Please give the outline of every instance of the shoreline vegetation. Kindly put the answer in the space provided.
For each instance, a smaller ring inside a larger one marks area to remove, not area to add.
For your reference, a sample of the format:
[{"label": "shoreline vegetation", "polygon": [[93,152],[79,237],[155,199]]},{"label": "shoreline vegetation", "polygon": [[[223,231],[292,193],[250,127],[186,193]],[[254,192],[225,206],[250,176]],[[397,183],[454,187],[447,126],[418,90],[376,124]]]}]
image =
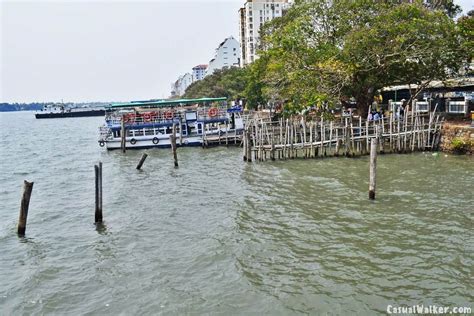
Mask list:
[{"label": "shoreline vegetation", "polygon": [[422,91],[433,81],[444,81],[451,78],[474,76],[474,72],[470,65],[474,50],[474,10],[460,17],[460,8],[451,1],[423,3],[419,1],[399,4],[398,1],[377,2],[316,0],[296,2],[283,17],[265,23],[260,31],[261,41],[257,48],[259,59],[242,68],[229,68],[218,71],[190,85],[183,97],[190,98],[226,96],[231,99],[244,101],[248,110],[277,106],[282,107],[285,115],[299,114],[309,108],[316,109],[321,112],[326,112],[336,107],[356,107],[359,114],[366,117],[370,107],[386,105],[389,100],[381,100],[381,89],[387,86],[410,85],[414,88],[407,103],[421,96]]}]

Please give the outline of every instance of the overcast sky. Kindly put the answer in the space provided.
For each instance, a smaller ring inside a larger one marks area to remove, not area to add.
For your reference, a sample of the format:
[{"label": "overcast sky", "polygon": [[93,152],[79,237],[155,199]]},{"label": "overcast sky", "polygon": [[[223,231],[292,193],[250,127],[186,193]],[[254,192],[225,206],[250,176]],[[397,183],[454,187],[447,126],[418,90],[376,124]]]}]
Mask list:
[{"label": "overcast sky", "polygon": [[[193,66],[203,63],[207,64],[213,56],[215,49],[222,40],[231,35],[238,39],[238,9],[246,0],[227,0],[109,1],[82,1],[74,0],[52,1],[16,1],[0,0],[0,102],[18,102],[49,101],[60,102],[115,101],[138,100],[169,97],[171,83],[180,75],[190,71]],[[466,11],[474,8],[471,0],[457,0]]]}]

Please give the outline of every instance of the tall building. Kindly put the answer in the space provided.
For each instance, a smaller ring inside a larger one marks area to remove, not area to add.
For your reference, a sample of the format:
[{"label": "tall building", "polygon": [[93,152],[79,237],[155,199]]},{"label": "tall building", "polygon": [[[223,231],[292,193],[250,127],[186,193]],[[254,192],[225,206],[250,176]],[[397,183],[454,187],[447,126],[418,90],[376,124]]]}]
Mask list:
[{"label": "tall building", "polygon": [[201,64],[192,68],[192,73],[193,81],[196,81],[201,80],[205,77],[206,73],[206,68],[207,70],[208,66],[209,65]]},{"label": "tall building", "polygon": [[234,37],[230,36],[220,43],[215,52],[214,58],[210,60],[209,65],[206,72],[206,75],[212,74],[215,70],[235,66],[240,67],[240,46],[238,41]]},{"label": "tall building", "polygon": [[193,77],[190,73],[186,73],[178,78],[171,86],[172,92],[171,90],[171,95],[172,97],[181,96],[185,93],[186,89],[193,83]]},{"label": "tall building", "polygon": [[244,66],[252,62],[257,58],[256,51],[258,47],[259,39],[260,38],[259,33],[261,25],[277,17],[281,17],[285,10],[289,8],[293,1],[289,0],[248,0],[239,11],[240,19],[240,29],[241,61],[241,65]]}]

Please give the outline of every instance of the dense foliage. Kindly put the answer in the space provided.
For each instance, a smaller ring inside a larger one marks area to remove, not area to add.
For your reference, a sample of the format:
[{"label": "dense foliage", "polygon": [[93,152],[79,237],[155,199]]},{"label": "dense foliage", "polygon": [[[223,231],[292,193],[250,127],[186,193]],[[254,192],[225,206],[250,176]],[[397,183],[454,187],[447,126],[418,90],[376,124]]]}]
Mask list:
[{"label": "dense foliage", "polygon": [[460,10],[451,0],[444,0],[408,3],[402,1],[300,0],[283,16],[265,24],[261,30],[261,50],[257,61],[243,69],[224,70],[190,86],[185,95],[190,97],[207,96],[223,96],[244,98],[251,107],[271,101],[282,102],[290,113],[310,107],[326,108],[339,103],[354,100],[363,113],[367,110],[378,90],[386,86],[401,84],[415,84],[422,88],[432,80],[442,80],[457,75],[464,64],[472,59],[473,43],[473,14],[461,18],[456,22],[453,18]]},{"label": "dense foliage", "polygon": [[184,96],[186,98],[213,97],[227,97],[231,99],[243,98],[245,89],[248,84],[247,74],[250,70],[247,68],[232,67],[227,69],[217,70],[211,75],[206,76],[203,80],[197,81],[192,84],[188,87]]}]

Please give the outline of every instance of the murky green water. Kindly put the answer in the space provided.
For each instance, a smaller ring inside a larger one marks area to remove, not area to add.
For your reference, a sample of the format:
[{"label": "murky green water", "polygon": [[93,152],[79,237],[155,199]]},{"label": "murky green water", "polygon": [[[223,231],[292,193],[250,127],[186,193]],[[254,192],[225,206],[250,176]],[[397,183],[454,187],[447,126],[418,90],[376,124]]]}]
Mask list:
[{"label": "murky green water", "polygon": [[[388,305],[434,304],[448,306],[472,306],[474,253],[473,217],[474,213],[474,160],[470,157],[424,154],[378,156],[377,201],[368,201],[368,157],[283,161],[247,164],[242,162],[240,148],[179,148],[180,169],[174,169],[170,150],[149,150],[142,172],[134,169],[143,151],[107,152],[96,146],[96,130],[101,118],[35,120],[32,113],[0,113],[0,198],[0,314],[209,314],[276,315],[299,314],[384,314]],[[94,225],[94,166],[100,159],[104,165],[104,206],[105,230],[97,231]],[[35,180],[25,240],[15,235],[23,179]]]}]

